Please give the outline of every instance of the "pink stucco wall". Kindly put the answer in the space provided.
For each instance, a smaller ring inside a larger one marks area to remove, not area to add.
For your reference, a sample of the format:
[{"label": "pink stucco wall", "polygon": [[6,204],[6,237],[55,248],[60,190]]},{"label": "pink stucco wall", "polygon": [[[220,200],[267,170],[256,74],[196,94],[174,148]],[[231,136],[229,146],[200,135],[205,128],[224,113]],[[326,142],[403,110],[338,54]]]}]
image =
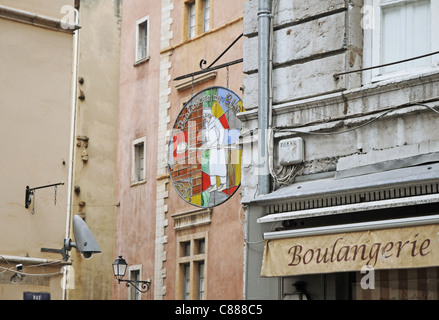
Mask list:
[{"label": "pink stucco wall", "polygon": [[[160,57],[160,52],[172,52],[170,73],[172,78],[199,70],[200,59],[206,59],[209,64],[243,32],[242,14],[244,0],[212,0],[212,18],[211,31],[192,40],[184,41],[182,36],[184,1],[174,1],[174,8],[171,13],[173,37],[168,48],[161,48],[160,37],[161,1],[124,1],[122,24],[120,84],[120,97],[117,180],[117,197],[121,204],[116,212],[115,233],[115,256],[121,253],[130,265],[142,264],[144,278],[154,278],[155,241],[156,211],[157,158]],[[166,216],[169,224],[166,228],[167,242],[165,246],[166,258],[164,262],[166,294],[164,299],[176,299],[175,291],[176,271],[176,236],[209,230],[207,299],[243,299],[243,233],[240,218],[240,190],[227,202],[213,209],[211,225],[184,230],[177,234],[174,228],[173,214],[196,209],[178,196],[171,182],[168,187],[169,196],[166,201],[168,208]],[[130,187],[132,140],[146,136],[147,160],[146,183]],[[146,15],[150,16],[150,60],[134,68],[136,21]],[[169,84],[170,90],[169,100],[170,104],[168,129],[171,130],[177,116],[183,106],[191,97],[192,87],[183,91],[178,91],[175,86],[179,83],[171,80]],[[229,88],[242,97],[242,63],[229,67]],[[227,86],[227,72],[225,68],[217,71],[217,78],[193,87],[194,93],[211,86]],[[223,63],[242,58],[242,38],[217,64]],[[127,295],[126,288],[115,281],[113,295],[113,299],[126,299]],[[146,294],[142,295],[142,299],[154,299],[153,288]]]},{"label": "pink stucco wall", "polygon": [[[130,265],[142,264],[142,277],[153,277],[154,271],[154,258],[156,185],[157,137],[157,114],[159,82],[159,65],[160,53],[157,49],[160,45],[160,31],[161,7],[157,5],[158,1],[127,1],[123,3],[122,16],[121,39],[120,85],[117,170],[117,198],[121,206],[116,210],[115,221],[115,259],[120,253]],[[150,27],[154,28],[150,34],[150,59],[142,64],[135,66],[136,21],[148,15],[150,19]],[[142,184],[131,186],[132,150],[133,140],[146,137],[146,182]],[[118,286],[116,280],[113,285],[113,299],[127,299],[126,286],[122,285]]]}]

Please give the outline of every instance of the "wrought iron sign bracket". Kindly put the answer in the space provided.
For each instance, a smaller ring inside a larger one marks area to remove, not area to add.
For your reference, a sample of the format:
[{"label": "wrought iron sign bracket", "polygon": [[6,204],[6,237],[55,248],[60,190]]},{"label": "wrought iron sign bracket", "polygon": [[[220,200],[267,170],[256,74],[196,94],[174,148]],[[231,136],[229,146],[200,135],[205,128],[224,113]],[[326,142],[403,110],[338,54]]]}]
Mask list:
[{"label": "wrought iron sign bracket", "polygon": [[26,186],[25,195],[25,208],[28,208],[32,201],[31,196],[34,196],[35,194],[35,190],[52,187],[56,188],[55,189],[55,196],[54,201],[56,205],[56,198],[57,186],[62,185],[64,185],[64,182],[60,182],[60,183],[51,184],[33,188],[31,188],[28,186]]},{"label": "wrought iron sign bracket", "polygon": [[[224,51],[205,69],[207,69],[211,68],[230,48],[243,36],[243,33],[241,33]],[[205,59],[202,59],[200,62],[199,67],[200,65],[200,69],[203,69],[203,65],[208,63],[207,62]]]},{"label": "wrought iron sign bracket", "polygon": [[227,67],[235,64],[242,63],[243,59],[239,59],[213,67],[214,64],[240,39],[243,35],[244,34],[240,34],[214,61],[210,64],[207,68],[203,69],[203,65],[207,64],[207,62],[204,58],[200,61],[199,65],[202,70],[184,75],[175,78],[174,81],[182,80],[183,79],[192,77],[212,71]]}]

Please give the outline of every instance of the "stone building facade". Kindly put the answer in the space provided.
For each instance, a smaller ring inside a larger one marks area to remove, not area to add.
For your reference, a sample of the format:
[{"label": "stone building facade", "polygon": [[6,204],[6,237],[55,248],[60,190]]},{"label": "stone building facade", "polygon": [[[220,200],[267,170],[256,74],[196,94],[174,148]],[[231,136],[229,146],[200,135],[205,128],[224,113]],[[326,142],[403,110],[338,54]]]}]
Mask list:
[{"label": "stone building facade", "polygon": [[[414,248],[409,258],[404,259],[402,249],[395,254],[390,251],[396,243],[414,243],[413,237],[418,237],[427,243],[437,243],[437,238],[430,239],[428,228],[437,227],[438,177],[437,165],[439,146],[436,132],[438,117],[438,40],[433,17],[439,8],[434,1],[364,1],[360,0],[308,1],[269,1],[270,15],[261,9],[261,1],[251,0],[246,3],[244,13],[245,39],[244,48],[244,103],[247,111],[239,115],[249,133],[243,137],[244,150],[242,190],[246,216],[245,298],[292,299],[299,297],[293,285],[304,282],[307,298],[315,299],[437,299],[438,260],[431,257],[432,247],[423,252],[429,259],[421,259]],[[258,119],[262,103],[258,94],[261,76],[269,83],[269,156],[262,158],[258,152]],[[267,76],[258,70],[260,37],[269,35],[271,69]],[[269,165],[270,189],[263,193],[258,190],[258,169],[265,160]],[[360,259],[360,252],[365,258],[367,243],[380,247],[380,260]],[[271,31],[262,34],[259,21],[268,17],[272,23]],[[373,274],[375,290],[362,286],[362,279]],[[325,240],[327,256],[323,255],[325,248],[318,246],[321,240]],[[305,269],[298,269],[300,263],[305,264]],[[411,236],[403,232],[415,232]]]}]

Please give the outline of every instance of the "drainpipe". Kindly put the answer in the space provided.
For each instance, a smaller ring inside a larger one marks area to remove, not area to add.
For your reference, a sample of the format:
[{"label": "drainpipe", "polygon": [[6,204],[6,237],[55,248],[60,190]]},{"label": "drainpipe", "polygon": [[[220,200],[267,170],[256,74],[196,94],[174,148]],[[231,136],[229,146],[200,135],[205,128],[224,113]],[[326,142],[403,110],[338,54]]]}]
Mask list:
[{"label": "drainpipe", "polygon": [[[65,234],[65,239],[70,238],[70,224],[72,213],[72,198],[73,182],[74,160],[74,148],[76,141],[75,142],[76,123],[77,97],[78,64],[79,44],[79,30],[75,30],[73,36],[73,64],[72,68],[71,107],[70,141],[68,178],[67,191],[67,212]],[[67,276],[65,267],[62,282],[62,300],[67,300]],[[79,25],[79,11],[75,8],[75,25]]]},{"label": "drainpipe", "polygon": [[258,71],[258,141],[259,162],[258,171],[258,193],[260,195],[269,193],[270,189],[269,147],[270,142],[267,137],[271,122],[270,98],[271,88],[271,38],[272,0],[259,0],[258,7],[258,56],[259,60]]}]

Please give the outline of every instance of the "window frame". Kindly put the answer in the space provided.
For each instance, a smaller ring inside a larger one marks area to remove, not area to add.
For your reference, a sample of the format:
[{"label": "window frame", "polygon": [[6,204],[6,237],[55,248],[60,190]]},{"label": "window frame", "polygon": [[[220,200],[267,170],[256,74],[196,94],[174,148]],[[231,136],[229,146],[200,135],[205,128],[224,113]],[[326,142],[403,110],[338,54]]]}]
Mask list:
[{"label": "window frame", "polygon": [[[203,30],[202,28],[203,33],[210,31],[211,27],[211,14],[210,10],[211,10],[210,0],[203,0],[202,11],[203,11],[202,18]],[[206,17],[208,14],[208,19],[206,19]],[[207,28],[206,26],[206,22],[208,22],[207,24]],[[206,3],[207,5],[207,11],[206,8]]]},{"label": "window frame", "polygon": [[[212,12],[212,0],[188,0],[183,1],[184,8],[183,27],[183,40],[190,40],[196,38],[201,35],[212,30],[212,23],[213,19]],[[191,8],[193,8],[195,16],[194,17],[194,33],[192,36],[191,29]],[[205,6],[206,2],[209,4],[208,9],[208,27],[206,30],[206,10]]]},{"label": "window frame", "polygon": [[[142,280],[142,266],[143,265],[139,264],[137,265],[133,265],[128,267],[128,276],[129,280],[138,281]],[[128,290],[127,291],[127,299],[130,300],[141,300],[141,295],[139,291],[131,285],[130,285]],[[138,279],[136,279],[132,277],[133,273],[137,273],[138,277]],[[139,287],[140,285],[139,283],[135,283],[136,287],[140,288]]]},{"label": "window frame", "polygon": [[197,280],[196,278],[197,284],[197,300],[205,300],[205,291],[206,287],[205,282],[205,276],[204,276],[206,271],[205,264],[205,260],[201,260],[196,263],[197,273]]},{"label": "window frame", "polygon": [[[150,26],[149,19],[150,21],[149,15],[146,16],[136,21],[136,36],[135,65],[145,61],[149,61],[149,44]],[[140,29],[142,25],[146,25],[146,52],[144,56],[140,54],[140,42],[139,44],[140,38]]]},{"label": "window frame", "polygon": [[[132,143],[132,154],[131,173],[132,171],[131,178],[131,186],[141,184],[146,182],[146,137],[141,137],[143,138],[135,139]],[[143,158],[142,162],[143,172],[143,176],[139,177],[139,172],[137,165],[139,159],[138,158],[137,146],[140,146],[138,145],[143,145]]]},{"label": "window frame", "polygon": [[[367,26],[363,26],[364,35],[363,36],[363,67],[366,68],[377,66],[383,64],[381,61],[381,46],[382,8],[393,6],[401,5],[405,3],[413,2],[413,0],[392,0],[382,3],[383,0],[365,0],[363,10],[363,20],[370,19]],[[420,74],[434,70],[439,71],[439,55],[431,55],[431,66],[417,67],[404,70],[380,74],[380,68],[375,68],[371,70],[366,70],[362,72],[363,85],[391,79],[399,77],[406,77],[415,74]],[[439,26],[439,20],[434,18],[436,13],[439,14],[439,5],[438,1],[430,1],[430,52],[439,51],[439,37],[435,35],[434,30],[438,30]]]},{"label": "window frame", "polygon": [[[192,234],[177,237],[177,253],[176,295],[176,299],[187,299],[194,300],[207,299],[207,263],[208,241],[208,231]],[[203,264],[203,273],[201,279],[200,268]],[[186,250],[189,246],[190,250],[190,254],[188,256]],[[200,251],[200,243],[202,244],[203,251]],[[200,287],[201,283],[204,287]]]},{"label": "window frame", "polygon": [[[197,18],[196,1],[194,1],[187,4],[188,16],[188,30],[187,35],[188,39],[192,39],[196,37],[197,33]],[[192,25],[193,22],[193,27]]]}]

